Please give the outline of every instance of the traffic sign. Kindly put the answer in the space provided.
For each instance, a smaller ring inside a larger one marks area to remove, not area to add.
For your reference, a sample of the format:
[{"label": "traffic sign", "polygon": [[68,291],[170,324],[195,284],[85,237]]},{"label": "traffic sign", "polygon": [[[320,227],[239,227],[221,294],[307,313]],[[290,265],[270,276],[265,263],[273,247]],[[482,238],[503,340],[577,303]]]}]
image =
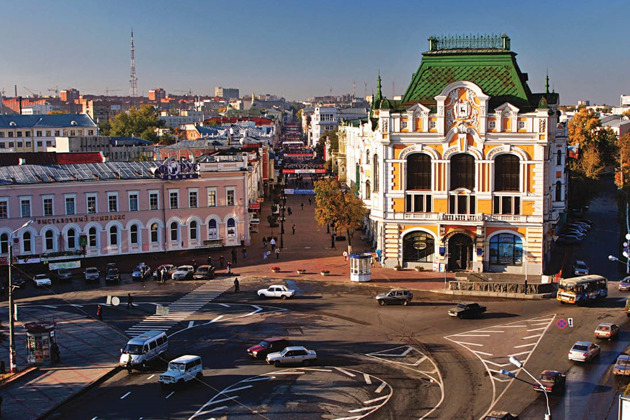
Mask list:
[{"label": "traffic sign", "polygon": [[561,329],[562,329],[566,328],[568,324],[566,320],[562,318],[559,318],[557,322],[557,326]]}]

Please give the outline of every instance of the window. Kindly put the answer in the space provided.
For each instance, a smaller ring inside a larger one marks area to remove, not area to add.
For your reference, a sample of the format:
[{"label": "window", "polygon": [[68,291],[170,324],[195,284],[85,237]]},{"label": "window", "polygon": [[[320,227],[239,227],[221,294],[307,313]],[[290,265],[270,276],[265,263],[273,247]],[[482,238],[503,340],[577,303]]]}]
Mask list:
[{"label": "window", "polygon": [[496,127],[496,122],[494,121],[489,121],[488,123],[488,127],[490,130],[494,130]]},{"label": "window", "polygon": [[198,225],[196,221],[191,221],[190,224],[189,228],[190,232],[190,240],[195,240],[195,242],[198,238]]},{"label": "window", "polygon": [[118,198],[117,193],[108,193],[108,211],[111,212],[117,212],[118,210]]},{"label": "window", "polygon": [[32,236],[30,232],[26,231],[22,234],[22,244],[24,253],[31,253],[32,251]]},{"label": "window", "polygon": [[88,246],[91,247],[96,247],[97,245],[97,232],[95,227],[91,227],[88,232]]},{"label": "window", "polygon": [[117,226],[111,226],[109,231],[110,245],[114,245],[112,246],[118,245],[118,230]]},{"label": "window", "polygon": [[43,199],[43,215],[46,216],[53,216],[53,198],[51,197],[46,197],[44,198]]},{"label": "window", "polygon": [[87,196],[86,194],[87,209],[87,213],[89,214],[93,214],[97,212],[97,198],[96,194],[88,194]]},{"label": "window", "polygon": [[129,211],[137,211],[139,210],[138,205],[138,193],[136,192],[130,192],[129,195]]},{"label": "window", "polygon": [[431,156],[421,153],[414,153],[407,157],[406,167],[407,179],[407,190],[431,190],[432,177],[431,176]]},{"label": "window", "polygon": [[197,208],[198,206],[198,194],[197,190],[189,190],[189,207],[192,208]]},{"label": "window", "polygon": [[171,209],[177,209],[178,207],[178,191],[169,191],[169,205]]},{"label": "window", "polygon": [[236,226],[235,221],[233,218],[229,218],[227,222],[227,237],[231,238],[236,236]]},{"label": "window", "polygon": [[417,212],[415,213],[432,212],[432,194],[416,194],[418,193],[410,194],[408,193],[406,196],[406,212]]},{"label": "window", "polygon": [[556,181],[555,188],[555,201],[562,201],[562,182],[560,181]]},{"label": "window", "polygon": [[73,196],[66,196],[65,199],[65,209],[66,215],[72,215],[76,214],[75,205],[75,197]]},{"label": "window", "polygon": [[493,199],[493,214],[509,214],[516,215],[520,214],[520,197],[516,196],[495,196]]},{"label": "window", "polygon": [[66,248],[70,250],[76,248],[76,243],[77,245],[76,238],[76,230],[72,228],[67,231],[66,238]]},{"label": "window", "polygon": [[502,233],[492,237],[490,240],[490,264],[513,265],[522,265],[522,255],[523,251],[522,246],[522,241],[518,236],[507,233]]},{"label": "window", "polygon": [[150,210],[158,210],[159,208],[159,192],[155,191],[150,191],[149,194],[149,204]]},{"label": "window", "polygon": [[4,199],[0,200],[0,219],[7,219],[8,217],[8,199]]},{"label": "window", "polygon": [[496,157],[494,171],[495,191],[520,191],[520,160],[517,156],[509,154],[503,154]]},{"label": "window", "polygon": [[21,213],[21,217],[25,218],[26,217],[31,217],[31,199],[29,198],[21,198],[20,201]]},{"label": "window", "polygon": [[172,222],[170,226],[170,237],[171,241],[177,241],[178,239],[178,225],[176,222]]},{"label": "window", "polygon": [[44,236],[45,240],[44,242],[45,244],[45,250],[46,252],[50,252],[54,251],[54,234],[52,230],[47,230],[49,231],[46,231]]},{"label": "window", "polygon": [[211,219],[208,224],[208,239],[218,239],[218,236],[217,223],[215,219]]},{"label": "window", "polygon": [[525,121],[518,121],[518,129],[521,130],[525,129]]},{"label": "window", "polygon": [[436,127],[436,121],[430,121],[429,124],[429,129],[435,129]]},{"label": "window", "polygon": [[216,189],[208,189],[208,207],[216,207],[217,204],[216,201],[217,192]]},{"label": "window", "polygon": [[157,223],[153,223],[150,228],[150,239],[152,243],[158,243],[159,241],[159,234],[158,227]]},{"label": "window", "polygon": [[403,262],[432,262],[434,259],[435,245],[433,236],[425,232],[412,232],[404,236],[403,243]]},{"label": "window", "polygon": [[455,155],[451,158],[450,173],[450,189],[453,190],[460,188],[464,188],[472,191],[475,187],[475,161],[473,156],[464,153]]},{"label": "window", "polygon": [[373,166],[372,171],[373,169],[373,175],[372,177],[374,182],[372,186],[373,188],[372,192],[378,192],[379,190],[379,182],[380,184],[379,177],[380,177],[379,170],[379,166],[378,155],[374,153],[373,160]]},{"label": "window", "polygon": [[557,158],[556,165],[561,166],[562,164],[562,152],[563,151],[559,150],[557,152]]},{"label": "window", "polygon": [[449,197],[449,213],[454,214],[474,214],[476,211],[476,203],[474,195],[462,194],[451,194]]},{"label": "window", "polygon": [[0,234],[0,253],[5,254],[9,253],[8,252],[9,239],[9,235],[6,233],[2,233],[4,234]]},{"label": "window", "polygon": [[371,188],[370,181],[368,180],[366,180],[365,185],[365,199],[368,200],[371,198]]},{"label": "window", "polygon": [[138,225],[134,225],[136,224],[130,226],[130,243],[133,245],[138,245]]},{"label": "window", "polygon": [[226,189],[226,205],[229,206],[234,206],[235,204],[235,191],[233,188],[230,188]]},{"label": "window", "polygon": [[40,130],[36,131],[36,135],[37,137],[41,137],[42,136],[42,132],[43,131]]}]

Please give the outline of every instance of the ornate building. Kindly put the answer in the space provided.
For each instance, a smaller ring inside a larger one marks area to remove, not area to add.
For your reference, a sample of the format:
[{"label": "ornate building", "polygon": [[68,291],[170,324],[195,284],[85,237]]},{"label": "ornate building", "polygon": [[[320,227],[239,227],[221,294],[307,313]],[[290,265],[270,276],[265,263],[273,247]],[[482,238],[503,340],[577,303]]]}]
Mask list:
[{"label": "ornate building", "polygon": [[367,228],[376,248],[381,249],[383,266],[422,267],[431,271],[444,263],[449,271],[477,271],[541,274],[549,257],[555,229],[566,209],[567,176],[565,172],[567,130],[558,121],[559,94],[549,92],[548,83],[544,93],[532,93],[527,83],[527,74],[520,71],[510,47],[510,38],[496,36],[429,39],[429,46],[402,99],[392,100],[382,97],[380,77],[369,120],[342,126],[345,149],[346,182],[356,188],[370,210]]}]

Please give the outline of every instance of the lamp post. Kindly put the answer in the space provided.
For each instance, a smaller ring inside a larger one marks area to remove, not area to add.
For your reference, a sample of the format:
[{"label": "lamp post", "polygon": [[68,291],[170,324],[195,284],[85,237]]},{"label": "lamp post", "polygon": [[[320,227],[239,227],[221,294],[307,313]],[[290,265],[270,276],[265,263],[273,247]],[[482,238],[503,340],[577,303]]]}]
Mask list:
[{"label": "lamp post", "polygon": [[630,271],[628,270],[630,262],[630,254],[628,251],[624,250],[622,255],[626,258],[625,262],[621,260],[617,257],[609,254],[608,259],[611,261],[615,261],[620,263],[626,266],[626,273],[627,275]]},{"label": "lamp post", "polygon": [[551,413],[549,404],[548,393],[547,389],[540,383],[540,381],[524,368],[524,364],[518,359],[514,356],[510,356],[509,360],[512,364],[521,369],[528,375],[532,378],[535,383],[530,382],[516,377],[517,376],[513,373],[503,369],[499,372],[502,374],[526,383],[533,386],[538,386],[543,392],[545,397],[546,403],[546,413],[544,419],[547,420],[551,420]]},{"label": "lamp post", "polygon": [[17,232],[33,223],[32,219],[23,224],[22,226],[12,232],[9,238],[8,271],[8,293],[9,315],[9,361],[11,374],[17,372],[16,355],[14,329],[14,313],[13,292],[12,273],[13,251],[13,240],[14,236]]}]

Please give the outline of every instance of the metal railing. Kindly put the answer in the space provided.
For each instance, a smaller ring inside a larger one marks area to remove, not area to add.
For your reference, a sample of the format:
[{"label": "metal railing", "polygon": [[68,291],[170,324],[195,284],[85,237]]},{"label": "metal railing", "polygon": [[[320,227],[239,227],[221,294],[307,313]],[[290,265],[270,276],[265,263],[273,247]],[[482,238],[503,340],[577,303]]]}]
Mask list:
[{"label": "metal railing", "polygon": [[538,283],[532,284],[500,282],[482,282],[460,281],[449,281],[449,290],[454,291],[466,291],[475,292],[523,294],[540,294],[553,293],[557,291],[557,283]]}]

